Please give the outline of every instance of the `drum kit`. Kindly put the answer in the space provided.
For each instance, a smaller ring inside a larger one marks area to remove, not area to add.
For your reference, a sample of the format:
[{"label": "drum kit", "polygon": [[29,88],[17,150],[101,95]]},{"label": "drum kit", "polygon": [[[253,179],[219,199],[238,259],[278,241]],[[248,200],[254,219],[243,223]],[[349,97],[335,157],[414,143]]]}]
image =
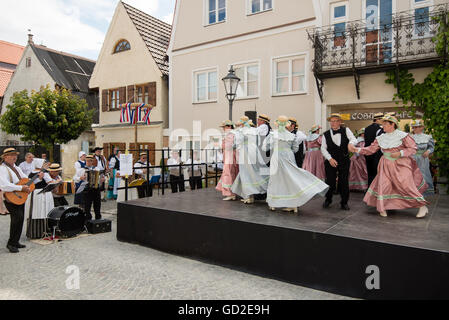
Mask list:
[{"label": "drum kit", "polygon": [[50,211],[48,215],[48,226],[51,231],[52,229],[52,238],[50,239],[55,239],[57,233],[63,237],[72,238],[78,235],[85,230],[85,222],[86,216],[84,210],[78,207],[74,206],[65,206],[61,207],[57,207]]},{"label": "drum kit", "polygon": [[[86,230],[86,215],[83,209],[76,206],[64,206],[60,207],[57,207],[50,211],[47,216],[48,220],[48,229],[53,231],[51,239],[54,240],[57,234],[66,238],[71,238],[75,237]],[[93,188],[97,188],[101,187],[101,178],[105,171],[86,170],[87,177],[85,186],[88,186]],[[77,192],[74,181],[64,181],[59,183],[55,190],[56,194],[62,196],[80,192],[79,188]]]}]

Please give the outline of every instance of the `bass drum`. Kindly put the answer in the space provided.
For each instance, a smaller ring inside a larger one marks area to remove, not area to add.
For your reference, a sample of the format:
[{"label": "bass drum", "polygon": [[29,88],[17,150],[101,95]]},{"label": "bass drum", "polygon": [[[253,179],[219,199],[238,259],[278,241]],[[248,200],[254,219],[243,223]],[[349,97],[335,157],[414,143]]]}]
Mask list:
[{"label": "bass drum", "polygon": [[86,220],[85,212],[81,208],[72,206],[65,206],[61,207],[57,207],[50,211],[48,215],[48,222],[49,230],[51,233],[55,227],[61,236],[70,238],[76,236],[82,232],[85,228],[85,218]]}]

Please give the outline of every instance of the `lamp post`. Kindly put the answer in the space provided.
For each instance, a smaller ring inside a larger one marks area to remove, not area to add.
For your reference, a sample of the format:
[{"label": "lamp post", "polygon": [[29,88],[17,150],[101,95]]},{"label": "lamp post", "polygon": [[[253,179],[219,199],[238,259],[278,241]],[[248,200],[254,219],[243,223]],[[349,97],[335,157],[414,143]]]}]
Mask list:
[{"label": "lamp post", "polygon": [[228,74],[225,78],[221,79],[224,83],[226,94],[226,98],[228,99],[229,103],[229,120],[233,121],[232,120],[232,108],[234,100],[235,100],[238,86],[241,79],[236,76],[232,65],[231,67]]}]

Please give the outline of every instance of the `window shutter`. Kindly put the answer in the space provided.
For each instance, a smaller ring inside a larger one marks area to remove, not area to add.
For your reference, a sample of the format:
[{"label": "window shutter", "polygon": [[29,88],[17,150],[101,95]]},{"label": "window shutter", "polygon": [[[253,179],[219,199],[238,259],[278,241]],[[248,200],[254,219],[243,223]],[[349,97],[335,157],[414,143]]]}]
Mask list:
[{"label": "window shutter", "polygon": [[110,144],[108,143],[104,143],[103,146],[104,150],[103,151],[103,155],[105,156],[106,160],[107,160],[110,154]]},{"label": "window shutter", "polygon": [[102,112],[106,112],[109,111],[109,91],[107,90],[103,90],[102,93]]},{"label": "window shutter", "polygon": [[157,106],[156,86],[156,82],[151,82],[145,86],[145,90],[148,90],[149,102],[150,105],[155,107],[156,106]]},{"label": "window shutter", "polygon": [[128,94],[127,96],[127,100],[129,103],[133,103],[135,102],[134,99],[134,95],[135,89],[134,85],[130,85],[132,86],[128,86],[127,89]]},{"label": "window shutter", "polygon": [[126,95],[127,91],[127,88],[126,87],[122,87],[120,88],[119,89],[119,104],[123,104],[127,103]]}]

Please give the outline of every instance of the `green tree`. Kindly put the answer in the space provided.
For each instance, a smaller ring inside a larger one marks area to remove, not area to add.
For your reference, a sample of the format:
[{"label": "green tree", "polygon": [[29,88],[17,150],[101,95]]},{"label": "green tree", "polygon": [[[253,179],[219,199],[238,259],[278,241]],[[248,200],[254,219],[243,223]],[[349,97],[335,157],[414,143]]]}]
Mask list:
[{"label": "green tree", "polygon": [[[415,113],[417,109],[423,111],[423,120],[433,136],[436,142],[435,155],[438,162],[440,176],[449,177],[449,68],[447,64],[448,41],[449,37],[447,15],[447,11],[441,18],[436,19],[439,24],[439,31],[433,39],[437,53],[442,58],[440,63],[434,66],[433,70],[425,79],[423,83],[416,83],[414,77],[408,70],[400,70],[398,79],[395,71],[387,72],[387,78],[386,83],[394,85],[398,90],[393,99],[397,105],[403,104],[406,109]],[[399,79],[399,89],[397,85]]]},{"label": "green tree", "polygon": [[42,146],[49,150],[50,154],[50,161],[53,161],[53,148],[55,144],[65,144],[72,140],[76,140],[92,123],[94,110],[88,108],[86,101],[73,94],[69,91],[65,89],[53,90],[48,85],[37,91],[32,91],[30,96],[26,90],[14,93],[11,99],[11,104],[6,106],[7,110],[0,119],[0,123],[2,130],[9,134],[20,135],[22,141],[31,141],[36,145]]}]

